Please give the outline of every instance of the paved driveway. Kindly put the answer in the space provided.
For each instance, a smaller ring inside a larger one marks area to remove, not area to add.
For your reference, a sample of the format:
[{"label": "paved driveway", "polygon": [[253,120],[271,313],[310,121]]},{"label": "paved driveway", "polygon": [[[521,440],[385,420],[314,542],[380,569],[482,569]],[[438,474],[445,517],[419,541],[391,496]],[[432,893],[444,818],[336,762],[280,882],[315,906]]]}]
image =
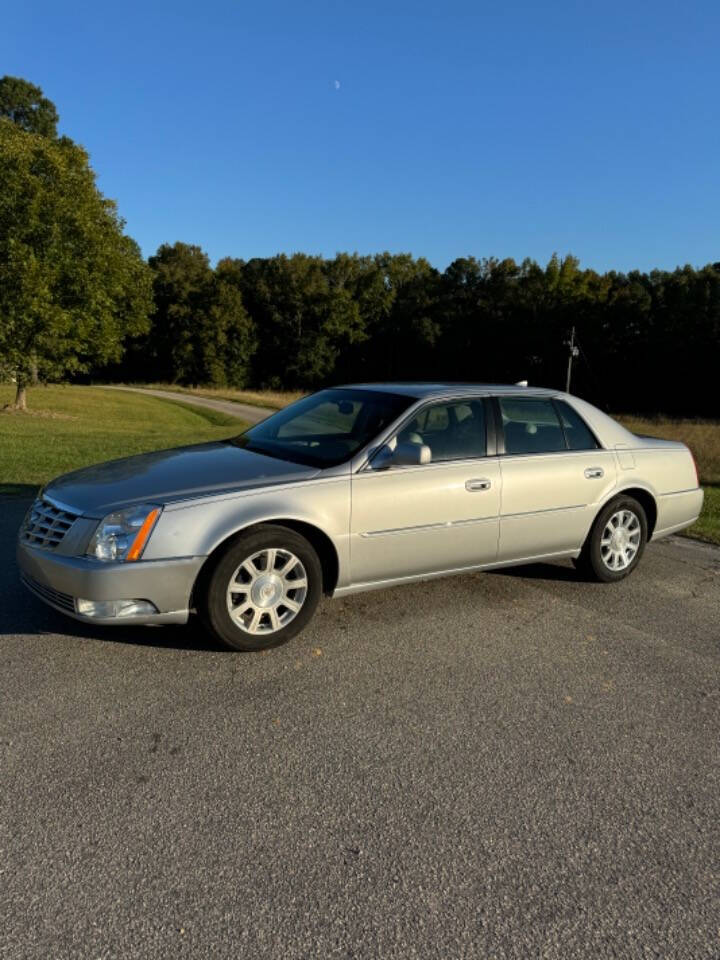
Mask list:
[{"label": "paved driveway", "polygon": [[120,390],[146,394],[164,399],[219,411],[240,418],[248,424],[254,424],[265,419],[276,411],[274,410],[247,404],[219,399],[196,396],[174,391],[150,388],[139,388],[110,385],[103,385],[103,389]]},{"label": "paved driveway", "polygon": [[192,628],[93,630],[55,615],[19,589],[11,543],[26,504],[0,503],[0,957],[13,958],[201,957],[206,958],[559,958],[717,958],[719,954],[720,551],[678,539],[650,548],[638,573],[628,581],[611,587],[579,583],[567,565],[526,567],[502,574],[470,575],[324,603],[311,630],[285,647],[262,655],[235,655],[218,650]]}]

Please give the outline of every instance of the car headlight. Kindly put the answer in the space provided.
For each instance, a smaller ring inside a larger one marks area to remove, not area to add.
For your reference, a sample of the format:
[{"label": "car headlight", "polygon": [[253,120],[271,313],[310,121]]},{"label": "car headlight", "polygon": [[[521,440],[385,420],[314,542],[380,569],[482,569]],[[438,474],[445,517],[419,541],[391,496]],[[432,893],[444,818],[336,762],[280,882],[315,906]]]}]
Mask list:
[{"label": "car headlight", "polygon": [[135,561],[140,557],[161,512],[161,507],[148,504],[142,504],[109,514],[99,524],[86,551],[87,554],[103,561]]}]

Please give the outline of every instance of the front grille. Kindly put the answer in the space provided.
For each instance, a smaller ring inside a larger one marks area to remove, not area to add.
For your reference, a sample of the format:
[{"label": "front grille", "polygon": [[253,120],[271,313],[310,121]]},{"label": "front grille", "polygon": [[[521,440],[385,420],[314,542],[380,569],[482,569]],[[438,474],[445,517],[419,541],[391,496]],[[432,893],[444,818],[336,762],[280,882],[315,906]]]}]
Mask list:
[{"label": "front grille", "polygon": [[54,589],[33,579],[25,574],[21,574],[21,579],[25,586],[42,599],[55,606],[72,613],[75,613],[75,602],[72,596]]},{"label": "front grille", "polygon": [[21,540],[33,546],[48,549],[55,549],[61,542],[79,515],[58,508],[45,499],[40,499],[35,501],[24,522],[20,536]]}]

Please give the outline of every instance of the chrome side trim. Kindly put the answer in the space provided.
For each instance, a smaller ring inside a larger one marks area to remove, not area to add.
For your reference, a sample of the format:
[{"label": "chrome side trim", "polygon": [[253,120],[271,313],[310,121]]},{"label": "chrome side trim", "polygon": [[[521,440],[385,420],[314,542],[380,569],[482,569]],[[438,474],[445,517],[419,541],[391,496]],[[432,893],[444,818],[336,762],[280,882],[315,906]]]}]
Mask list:
[{"label": "chrome side trim", "polygon": [[447,468],[466,465],[470,466],[474,464],[485,462],[497,462],[498,455],[485,455],[477,457],[465,457],[453,459],[437,460],[422,464],[405,464],[393,465],[386,469],[381,470],[374,468],[369,462],[357,472],[367,476],[377,476],[381,477],[396,473],[420,470]]},{"label": "chrome side trim", "polygon": [[585,509],[590,504],[580,504],[578,505],[570,505],[553,508],[547,508],[540,510],[531,511],[509,514],[500,514],[500,520],[537,515],[553,512],[561,512],[569,510]]},{"label": "chrome side trim", "polygon": [[408,533],[415,533],[421,531],[435,529],[450,528],[479,523],[488,522],[497,522],[498,516],[492,516],[453,521],[444,521],[421,525],[399,528],[391,528],[361,533],[360,537],[367,538],[388,535]]},{"label": "chrome side trim", "polygon": [[677,491],[673,491],[666,493],[658,494],[658,499],[662,498],[678,496],[683,495],[689,493],[693,493],[700,489],[698,486],[694,488],[689,488]]},{"label": "chrome side trim", "polygon": [[358,534],[364,538],[396,534],[411,533],[433,529],[448,528],[465,525],[539,515],[547,513],[571,510],[585,509],[589,504],[581,504],[510,514],[501,514],[497,516],[492,516],[454,521],[447,521],[401,528],[391,528],[365,532]]}]

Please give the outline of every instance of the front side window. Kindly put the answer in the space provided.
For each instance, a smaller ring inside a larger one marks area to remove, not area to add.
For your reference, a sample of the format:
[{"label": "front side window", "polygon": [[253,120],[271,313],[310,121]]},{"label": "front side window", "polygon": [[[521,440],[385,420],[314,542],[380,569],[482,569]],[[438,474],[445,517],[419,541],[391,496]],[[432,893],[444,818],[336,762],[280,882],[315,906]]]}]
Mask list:
[{"label": "front side window", "polygon": [[230,442],[253,452],[310,466],[327,467],[347,461],[369,443],[395,420],[415,401],[414,397],[375,391],[338,388],[325,390],[302,399],[275,414]]},{"label": "front side window", "polygon": [[566,449],[564,433],[553,403],[550,399],[520,398],[499,398],[505,441],[505,454],[521,454],[554,452]]},{"label": "front side window", "polygon": [[438,462],[472,458],[486,457],[486,429],[485,410],[482,398],[437,404],[424,408],[409,423],[405,424],[397,437],[397,442],[423,444],[429,447],[431,452],[431,462]]}]

